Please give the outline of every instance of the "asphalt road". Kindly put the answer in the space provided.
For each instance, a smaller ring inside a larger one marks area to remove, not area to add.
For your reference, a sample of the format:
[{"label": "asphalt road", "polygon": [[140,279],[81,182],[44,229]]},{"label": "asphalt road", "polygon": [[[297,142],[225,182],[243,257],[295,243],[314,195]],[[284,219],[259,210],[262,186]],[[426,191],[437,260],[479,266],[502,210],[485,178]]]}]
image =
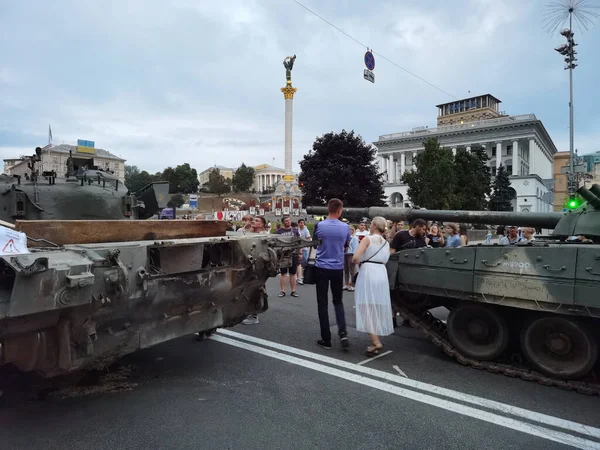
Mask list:
[{"label": "asphalt road", "polygon": [[[9,394],[0,398],[0,449],[199,449],[484,449],[521,449],[600,448],[600,416],[599,399],[461,367],[426,341],[417,330],[399,327],[394,335],[382,339],[388,354],[365,363],[364,350],[368,344],[367,336],[355,331],[351,293],[344,293],[351,348],[345,353],[334,339],[333,350],[317,348],[318,326],[314,286],[299,286],[300,298],[277,298],[279,280],[270,280],[270,309],[260,317],[260,323],[219,331],[213,338],[199,342],[192,337],[183,337],[124,358],[116,369],[88,386],[60,391],[41,401],[13,400]],[[332,333],[336,334],[332,311]]]}]

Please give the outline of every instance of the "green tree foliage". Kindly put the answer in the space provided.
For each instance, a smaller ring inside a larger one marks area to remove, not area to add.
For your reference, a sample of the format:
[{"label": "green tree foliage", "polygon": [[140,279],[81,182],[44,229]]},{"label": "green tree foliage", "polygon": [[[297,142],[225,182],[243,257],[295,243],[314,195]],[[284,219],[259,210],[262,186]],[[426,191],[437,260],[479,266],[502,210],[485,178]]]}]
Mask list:
[{"label": "green tree foliage", "polygon": [[214,168],[209,173],[209,180],[207,186],[210,192],[216,194],[220,195],[231,192],[231,186],[230,182],[221,175],[218,169]]},{"label": "green tree foliage", "polygon": [[500,165],[496,176],[491,187],[493,191],[489,203],[489,209],[493,211],[512,211],[512,200],[514,197],[514,191],[510,186],[510,182],[508,174],[504,165]]},{"label": "green tree foliage", "polygon": [[378,172],[376,161],[376,149],[363,141],[360,135],[355,135],[353,131],[347,132],[343,129],[341,133],[330,132],[316,139],[311,150],[304,157],[300,162],[301,172],[299,178],[300,187],[303,193],[303,204],[309,206],[317,206],[326,205],[330,198],[340,198],[346,207],[385,206],[382,176]]},{"label": "green tree foliage", "polygon": [[174,168],[168,167],[162,172],[162,179],[170,182],[169,193],[180,193],[189,194],[197,191],[199,183],[197,171],[190,166],[189,163],[184,163],[183,165],[179,165]]},{"label": "green tree foliage", "polygon": [[234,172],[232,182],[231,182],[233,190],[237,192],[249,192],[254,184],[255,169],[242,163],[240,167]]},{"label": "green tree foliage", "polygon": [[470,153],[463,149],[458,149],[454,158],[454,168],[456,185],[455,190],[455,197],[453,202],[452,209],[465,210],[485,210],[487,207],[487,199],[491,192],[491,176],[487,165],[488,157],[486,151],[480,146],[472,147]]},{"label": "green tree foliage", "polygon": [[138,167],[134,165],[125,165],[125,184],[130,191],[134,193],[138,191],[148,184],[152,182],[161,180],[161,174],[152,175],[145,171],[140,171]]},{"label": "green tree foliage", "polygon": [[417,171],[406,171],[401,180],[408,185],[408,195],[414,205],[429,209],[451,209],[455,202],[455,196],[456,178],[454,168],[454,158],[451,150],[440,146],[436,138],[430,138],[424,142],[424,151],[417,153],[416,158]]},{"label": "green tree foliage", "polygon": [[170,200],[167,204],[168,207],[173,207],[180,208],[185,202],[185,200],[182,194],[172,194]]}]

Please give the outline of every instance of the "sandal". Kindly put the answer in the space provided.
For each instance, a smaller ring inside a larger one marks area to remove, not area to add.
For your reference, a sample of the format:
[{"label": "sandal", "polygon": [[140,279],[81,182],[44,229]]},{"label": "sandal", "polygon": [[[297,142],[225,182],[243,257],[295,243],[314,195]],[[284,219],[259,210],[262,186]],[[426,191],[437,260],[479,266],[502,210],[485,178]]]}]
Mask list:
[{"label": "sandal", "polygon": [[368,347],[366,351],[367,356],[369,356],[371,357],[379,355],[381,350],[383,349],[383,345],[380,343],[377,344],[379,345]]},{"label": "sandal", "polygon": [[279,297],[283,297],[287,294],[283,291],[281,291],[278,296]]}]

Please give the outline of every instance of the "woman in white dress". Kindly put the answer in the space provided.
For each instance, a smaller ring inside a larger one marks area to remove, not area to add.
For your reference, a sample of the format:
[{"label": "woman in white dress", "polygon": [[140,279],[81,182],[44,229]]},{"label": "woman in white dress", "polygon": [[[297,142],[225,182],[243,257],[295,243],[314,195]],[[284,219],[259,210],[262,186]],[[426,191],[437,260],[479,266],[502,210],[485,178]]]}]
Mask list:
[{"label": "woman in white dress", "polygon": [[372,221],[370,229],[370,236],[363,238],[353,257],[353,261],[361,264],[355,287],[356,323],[357,330],[369,333],[372,345],[366,349],[369,356],[377,356],[383,347],[378,336],[385,336],[393,334],[393,317],[386,264],[390,255],[390,247],[385,237],[386,223],[384,217],[375,217]]}]

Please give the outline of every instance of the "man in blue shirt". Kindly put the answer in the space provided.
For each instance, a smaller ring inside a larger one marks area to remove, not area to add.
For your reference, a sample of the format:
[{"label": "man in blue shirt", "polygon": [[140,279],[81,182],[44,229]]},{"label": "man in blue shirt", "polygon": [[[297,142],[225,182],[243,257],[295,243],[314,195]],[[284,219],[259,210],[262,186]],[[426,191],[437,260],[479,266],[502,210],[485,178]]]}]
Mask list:
[{"label": "man in blue shirt", "polygon": [[320,241],[317,251],[315,266],[317,303],[321,334],[321,340],[316,341],[318,345],[327,349],[331,349],[331,334],[328,313],[328,290],[331,289],[341,347],[347,348],[349,344],[347,335],[344,309],[342,299],[343,295],[344,257],[345,250],[351,238],[348,224],[339,220],[342,214],[343,204],[341,200],[334,198],[328,202],[328,218],[314,225],[314,239]]}]

